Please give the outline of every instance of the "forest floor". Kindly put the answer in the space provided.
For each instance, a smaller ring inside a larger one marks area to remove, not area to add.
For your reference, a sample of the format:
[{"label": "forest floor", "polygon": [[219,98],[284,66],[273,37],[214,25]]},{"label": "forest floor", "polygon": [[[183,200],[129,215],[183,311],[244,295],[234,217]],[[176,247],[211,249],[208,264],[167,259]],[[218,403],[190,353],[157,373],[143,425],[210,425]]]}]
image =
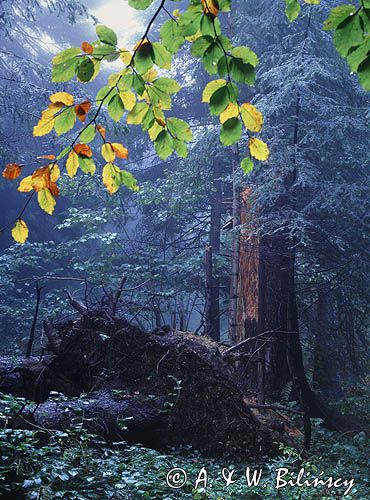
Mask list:
[{"label": "forest floor", "polygon": [[[124,442],[117,442],[108,448],[103,440],[88,432],[77,423],[66,431],[48,431],[47,440],[37,431],[3,428],[0,432],[0,447],[2,451],[0,466],[0,498],[5,500],[40,499],[54,499],[58,498],[82,500],[124,499],[128,500],[145,499],[159,500],[206,499],[214,500],[303,499],[336,499],[341,498],[361,500],[368,498],[368,457],[367,438],[364,432],[356,434],[340,434],[324,430],[318,422],[314,422],[313,445],[308,456],[303,457],[299,451],[302,447],[301,437],[295,436],[296,446],[288,446],[281,443],[276,457],[262,457],[260,461],[236,462],[229,458],[213,459],[204,456],[190,447],[180,447],[162,452],[136,445],[131,447]],[[300,469],[304,467],[305,479],[318,477],[322,471],[324,479],[342,477],[347,483],[338,488],[286,486],[276,490],[276,475],[279,468],[286,468],[296,476]],[[364,414],[369,401],[361,390],[355,395],[336,404],[343,414],[357,410],[358,414]],[[7,411],[15,409],[24,402],[20,399],[3,395],[0,399],[7,404],[0,414],[0,419],[5,422]],[[247,466],[252,473],[262,471],[261,479],[258,485],[248,486],[246,479]],[[168,485],[173,483],[174,487],[184,481],[182,488],[174,489]],[[180,467],[179,476],[170,472]],[[228,477],[232,479],[232,484],[225,485]],[[59,394],[51,396],[59,400]]]}]

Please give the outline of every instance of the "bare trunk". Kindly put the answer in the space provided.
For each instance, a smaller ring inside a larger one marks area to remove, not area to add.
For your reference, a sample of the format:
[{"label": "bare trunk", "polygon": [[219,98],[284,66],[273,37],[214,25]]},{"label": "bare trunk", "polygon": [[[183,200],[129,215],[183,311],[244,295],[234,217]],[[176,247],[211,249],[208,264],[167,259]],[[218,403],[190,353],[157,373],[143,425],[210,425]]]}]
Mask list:
[{"label": "bare trunk", "polygon": [[[238,317],[237,313],[238,303],[239,267],[240,257],[240,233],[237,229],[233,234],[232,251],[231,276],[230,293],[229,322],[229,335],[231,340],[235,343],[239,340],[237,335],[238,329]],[[241,199],[240,201],[241,191],[237,175],[237,171],[239,163],[239,154],[237,146],[233,146],[233,204],[232,208],[233,212],[233,229],[237,228],[240,224],[241,220]]]}]

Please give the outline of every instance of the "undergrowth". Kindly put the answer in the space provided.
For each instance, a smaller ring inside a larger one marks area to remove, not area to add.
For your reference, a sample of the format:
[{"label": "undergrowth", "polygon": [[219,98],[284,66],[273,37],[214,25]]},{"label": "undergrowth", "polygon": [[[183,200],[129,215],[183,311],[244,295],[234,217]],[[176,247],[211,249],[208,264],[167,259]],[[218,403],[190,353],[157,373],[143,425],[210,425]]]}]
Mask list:
[{"label": "undergrowth", "polygon": [[[188,448],[164,453],[137,446],[129,446],[123,441],[108,448],[105,442],[85,431],[80,422],[67,431],[20,430],[10,428],[11,420],[25,402],[21,399],[2,394],[0,401],[0,417],[1,421],[0,442],[1,453],[0,468],[0,497],[4,499],[72,499],[81,500],[126,499],[176,500],[189,499],[233,500],[254,499],[331,499],[342,498],[363,500],[369,497],[366,488],[367,464],[366,433],[354,435],[339,435],[325,430],[314,421],[313,446],[309,457],[304,459],[296,449],[281,445],[279,456],[272,458],[267,457],[259,464],[246,464],[234,463],[229,459],[217,460],[206,458]],[[323,472],[322,478],[334,477],[354,480],[354,486],[344,498],[345,487],[326,489],[322,487],[287,487],[276,490],[275,485],[276,468],[288,468],[289,472],[296,473],[302,467],[314,477]],[[167,486],[166,477],[170,470],[177,467],[187,472],[187,482],[182,488],[175,490]],[[258,486],[248,487],[245,475],[246,467],[250,467],[252,471],[262,469],[262,478]],[[231,470],[233,483],[226,487],[225,478],[230,477]],[[207,485],[203,482],[207,473]],[[197,477],[200,481],[195,488]]]}]

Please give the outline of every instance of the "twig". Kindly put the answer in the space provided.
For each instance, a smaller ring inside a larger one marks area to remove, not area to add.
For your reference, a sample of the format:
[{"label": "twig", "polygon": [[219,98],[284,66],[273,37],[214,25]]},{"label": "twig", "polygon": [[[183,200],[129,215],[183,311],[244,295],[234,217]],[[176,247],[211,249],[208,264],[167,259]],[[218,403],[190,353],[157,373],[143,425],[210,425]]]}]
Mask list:
[{"label": "twig", "polygon": [[257,409],[268,410],[268,409],[276,411],[284,411],[289,412],[300,415],[303,415],[303,412],[287,407],[283,407],[278,405],[269,405],[253,404],[245,403],[246,408]]},{"label": "twig", "polygon": [[294,334],[297,332],[293,331],[279,331],[275,330],[273,331],[267,331],[257,335],[258,336],[248,338],[232,346],[225,351],[224,351],[222,355],[224,356],[237,349],[238,349],[248,343],[257,340],[265,340],[260,338],[266,335],[283,334]]},{"label": "twig", "polygon": [[35,308],[34,315],[30,331],[29,339],[26,352],[26,358],[29,358],[31,356],[34,339],[38,316],[39,308],[41,297],[41,292],[44,287],[40,287],[37,281],[36,284],[36,303]]}]

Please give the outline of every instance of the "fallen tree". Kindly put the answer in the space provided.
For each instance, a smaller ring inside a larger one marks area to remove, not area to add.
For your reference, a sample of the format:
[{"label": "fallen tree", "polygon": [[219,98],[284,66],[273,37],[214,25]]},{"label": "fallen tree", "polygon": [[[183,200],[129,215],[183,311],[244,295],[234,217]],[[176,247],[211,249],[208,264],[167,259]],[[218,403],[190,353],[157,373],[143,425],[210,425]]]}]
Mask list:
[{"label": "fallen tree", "polygon": [[[272,452],[275,435],[247,408],[233,366],[220,354],[220,345],[209,339],[182,332],[170,331],[145,332],[120,319],[113,319],[103,312],[80,311],[82,318],[54,325],[45,324],[45,332],[48,342],[45,347],[47,353],[41,360],[37,358],[0,360],[0,390],[34,400],[38,405],[26,406],[12,422],[13,426],[63,430],[70,427],[72,422],[79,418],[83,426],[109,440],[125,439],[130,442],[138,442],[157,448],[187,444],[212,456],[228,454],[238,459],[256,458]],[[58,391],[73,399],[65,401],[47,401],[50,391]]]}]

